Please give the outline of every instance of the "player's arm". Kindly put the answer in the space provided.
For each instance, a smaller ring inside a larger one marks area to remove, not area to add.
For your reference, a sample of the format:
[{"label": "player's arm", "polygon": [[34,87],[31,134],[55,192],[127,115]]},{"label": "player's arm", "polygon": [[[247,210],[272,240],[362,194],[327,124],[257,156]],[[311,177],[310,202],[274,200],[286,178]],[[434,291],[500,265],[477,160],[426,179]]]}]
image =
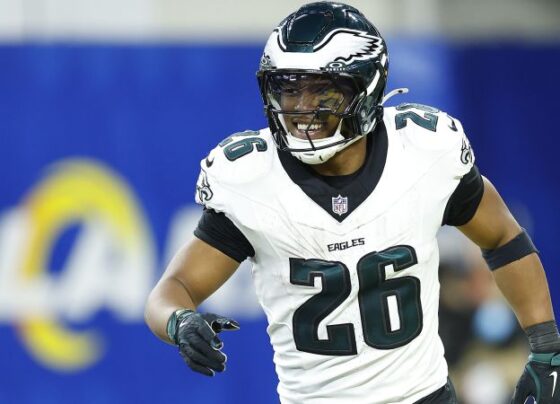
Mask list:
[{"label": "player's arm", "polygon": [[234,320],[211,313],[200,313],[195,311],[196,307],[222,285],[234,272],[239,265],[238,262],[200,239],[196,238],[178,251],[168,266],[164,274],[151,293],[146,303],[145,318],[151,330],[164,341],[177,345],[180,353],[187,365],[193,370],[211,377],[217,372],[225,370],[226,355],[220,351],[223,345],[217,335],[221,330],[236,330],[240,327]]},{"label": "player's arm", "polygon": [[560,395],[560,390],[550,375],[560,370],[560,340],[555,322],[546,276],[536,250],[529,237],[515,220],[493,185],[484,177],[484,192],[474,216],[465,224],[457,227],[469,238],[483,249],[483,254],[492,272],[497,285],[511,306],[529,339],[532,353],[524,373],[517,386],[513,403],[524,403],[526,397],[533,395],[539,404],[558,402]]},{"label": "player's arm", "polygon": [[[495,281],[514,311],[520,324],[524,328],[540,323],[553,320],[553,314],[551,301],[545,273],[540,260],[536,252],[532,252],[520,258],[497,268],[492,271]],[[513,217],[495,188],[487,179],[483,177],[484,189],[482,198],[476,212],[470,221],[464,225],[458,227],[463,233],[485,251],[485,256],[488,257],[491,251],[499,253],[499,249],[521,234],[523,230]]]},{"label": "player's arm", "polygon": [[168,321],[174,312],[183,309],[195,310],[202,302],[219,288],[235,271],[239,265],[237,261],[198,238],[194,238],[191,242],[182,247],[175,255],[169,264],[163,275],[150,294],[146,304],[145,319],[152,332],[165,342],[174,343],[167,332]]},{"label": "player's arm", "polygon": [[226,282],[244,259],[255,254],[251,245],[235,225],[224,214],[205,208],[195,233],[196,238],[177,252],[162,277],[149,296],[146,306],[145,319],[151,330],[164,341],[178,345],[180,354],[191,369],[208,376],[213,376],[216,371],[220,372],[225,370],[226,355],[221,352],[223,344],[216,335],[223,330],[237,330],[239,326],[236,321],[215,314],[195,312],[196,307]]}]

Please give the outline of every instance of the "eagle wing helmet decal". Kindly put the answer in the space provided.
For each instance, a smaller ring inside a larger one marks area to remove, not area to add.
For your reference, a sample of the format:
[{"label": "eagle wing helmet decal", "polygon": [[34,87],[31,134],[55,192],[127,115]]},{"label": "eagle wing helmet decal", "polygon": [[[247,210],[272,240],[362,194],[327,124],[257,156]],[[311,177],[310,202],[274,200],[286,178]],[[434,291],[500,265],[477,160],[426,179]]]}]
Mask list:
[{"label": "eagle wing helmet decal", "polygon": [[383,40],[379,37],[367,34],[366,32],[344,29],[334,31],[321,42],[314,47],[314,52],[329,52],[330,49],[336,50],[337,57],[333,59],[336,62],[341,62],[345,64],[349,64],[356,60],[360,60],[373,59],[379,57],[384,48]]},{"label": "eagle wing helmet decal", "polygon": [[[290,51],[285,43],[281,30],[282,26],[273,31],[261,60],[261,68],[268,68],[274,66],[281,68],[289,68],[297,65],[301,68],[339,67],[347,66],[356,61],[369,60],[381,57],[386,48],[382,37],[369,34],[363,31],[344,28],[335,29],[313,47],[313,53],[297,53]],[[282,55],[285,63],[278,63],[277,59],[279,55],[277,49]]]}]

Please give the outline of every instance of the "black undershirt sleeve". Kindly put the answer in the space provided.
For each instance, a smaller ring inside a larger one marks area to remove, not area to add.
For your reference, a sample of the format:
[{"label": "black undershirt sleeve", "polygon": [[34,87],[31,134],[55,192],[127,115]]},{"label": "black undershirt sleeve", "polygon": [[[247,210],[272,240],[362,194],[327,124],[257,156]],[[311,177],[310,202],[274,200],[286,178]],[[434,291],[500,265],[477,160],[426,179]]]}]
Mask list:
[{"label": "black undershirt sleeve", "polygon": [[448,201],[447,205],[445,209],[443,218],[442,225],[460,226],[465,224],[472,219],[481,201],[484,189],[484,183],[477,167],[474,165],[470,171],[464,175],[459,184]]},{"label": "black undershirt sleeve", "polygon": [[241,262],[248,257],[253,257],[255,252],[252,246],[245,236],[241,232],[223,213],[214,211],[215,210],[205,208],[199,222],[197,227],[194,231],[194,235],[238,262]]}]

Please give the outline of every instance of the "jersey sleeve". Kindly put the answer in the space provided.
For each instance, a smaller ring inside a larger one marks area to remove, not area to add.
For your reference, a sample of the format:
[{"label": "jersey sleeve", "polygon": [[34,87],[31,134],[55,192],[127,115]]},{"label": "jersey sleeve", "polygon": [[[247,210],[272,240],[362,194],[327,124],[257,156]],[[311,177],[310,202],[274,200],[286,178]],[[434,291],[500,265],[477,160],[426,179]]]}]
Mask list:
[{"label": "jersey sleeve", "polygon": [[483,183],[479,172],[475,165],[475,157],[471,146],[460,121],[444,112],[432,107],[413,103],[406,103],[388,110],[389,123],[394,126],[405,147],[413,150],[414,160],[418,171],[426,170],[429,174],[423,184],[429,191],[430,196],[427,200],[437,208],[437,218],[440,224],[459,226],[464,224],[472,218],[482,197],[483,189]]},{"label": "jersey sleeve", "polygon": [[270,159],[268,153],[262,153],[269,150],[269,145],[259,131],[246,131],[233,134],[219,143],[200,164],[201,169],[196,187],[195,201],[207,208],[222,212],[229,216],[234,215],[235,208],[244,197],[242,195],[247,184],[253,183],[266,175],[266,172],[270,165]]},{"label": "jersey sleeve", "polygon": [[478,169],[475,164],[469,172],[462,177],[457,187],[449,199],[445,209],[442,225],[460,226],[466,224],[474,215],[479,205],[483,195],[484,187],[483,181]]},{"label": "jersey sleeve", "polygon": [[196,186],[195,198],[195,202],[201,205],[205,208],[214,210],[218,212],[224,212],[227,208],[227,197],[228,191],[226,186],[225,188],[219,179],[221,176],[220,168],[216,160],[217,150],[213,149],[206,158],[201,161],[200,166],[200,171]]},{"label": "jersey sleeve", "polygon": [[426,165],[436,169],[441,175],[440,181],[445,181],[445,178],[460,179],[472,169],[475,159],[471,146],[460,121],[433,107],[414,103],[405,103],[393,108],[386,108],[386,121],[402,141],[406,148],[412,149],[417,157],[420,171]]},{"label": "jersey sleeve", "polygon": [[251,214],[251,186],[266,167],[267,160],[265,155],[268,145],[259,132],[251,131],[246,131],[231,135],[219,143],[200,163],[200,173],[196,184],[195,201],[204,207],[204,211],[194,235],[211,245],[225,254],[239,262],[256,255],[250,240],[254,230],[247,225],[247,216]]},{"label": "jersey sleeve", "polygon": [[234,212],[232,204],[227,202],[232,200],[231,192],[220,180],[220,161],[219,150],[213,149],[206,158],[201,161],[201,169],[196,186],[195,201],[204,207],[202,215],[194,232],[195,236],[238,262],[242,262],[245,258],[254,256],[254,249],[238,227],[226,215],[233,216]]},{"label": "jersey sleeve", "polygon": [[469,141],[461,123],[456,119],[446,114],[446,118],[451,122],[447,126],[446,131],[451,131],[450,135],[454,138],[454,143],[452,151],[454,155],[450,156],[453,163],[451,166],[455,176],[461,178],[466,174],[470,172],[474,165],[475,161],[475,156]]},{"label": "jersey sleeve", "polygon": [[198,225],[194,232],[196,237],[204,241],[236,261],[241,262],[247,258],[255,256],[255,251],[250,243],[242,233],[223,213],[217,212],[211,209],[204,209],[202,216],[199,221]]},{"label": "jersey sleeve", "polygon": [[445,153],[439,165],[438,169],[444,177],[444,181],[449,181],[452,191],[446,204],[442,220],[443,225],[461,226],[468,222],[474,215],[482,198],[484,186],[480,173],[475,164],[475,157],[472,148],[460,122],[456,119],[444,113],[442,124],[446,126],[442,127],[443,135],[449,137],[449,148]]}]

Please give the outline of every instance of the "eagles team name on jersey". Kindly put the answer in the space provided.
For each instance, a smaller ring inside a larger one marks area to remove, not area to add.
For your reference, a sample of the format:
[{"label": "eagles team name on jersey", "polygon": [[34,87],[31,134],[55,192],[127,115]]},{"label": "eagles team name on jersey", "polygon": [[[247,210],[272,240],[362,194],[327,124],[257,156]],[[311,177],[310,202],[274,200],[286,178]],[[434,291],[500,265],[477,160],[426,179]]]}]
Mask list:
[{"label": "eagles team name on jersey", "polygon": [[342,250],[353,247],[366,244],[364,238],[359,238],[357,239],[352,239],[351,241],[347,241],[339,243],[328,244],[327,246],[328,248],[329,253],[330,252],[338,250]]},{"label": "eagles team name on jersey", "polygon": [[257,294],[268,320],[267,331],[274,349],[274,360],[279,380],[278,392],[283,403],[413,403],[446,384],[447,368],[438,334],[439,260],[436,234],[442,223],[448,201],[462,178],[474,165],[474,156],[460,122],[433,108],[415,104],[402,104],[395,108],[385,108],[383,121],[371,136],[371,148],[364,167],[353,183],[339,189],[327,185],[288,154],[277,151],[268,129],[238,133],[224,140],[202,161],[196,196],[197,202],[227,216],[254,247],[252,274]]}]

